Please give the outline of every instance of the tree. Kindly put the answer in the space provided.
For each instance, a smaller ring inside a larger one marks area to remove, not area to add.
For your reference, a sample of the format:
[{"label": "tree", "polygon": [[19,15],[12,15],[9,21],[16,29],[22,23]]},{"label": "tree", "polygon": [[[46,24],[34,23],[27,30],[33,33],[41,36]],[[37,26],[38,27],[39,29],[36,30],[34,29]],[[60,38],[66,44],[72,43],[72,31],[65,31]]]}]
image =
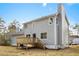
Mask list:
[{"label": "tree", "polygon": [[4,22],[3,18],[0,17],[0,43],[4,43],[5,39],[6,39],[5,36],[6,29],[5,24],[5,20]]},{"label": "tree", "polygon": [[14,20],[13,20],[8,27],[9,32],[16,32],[20,30],[20,25],[18,21]]},{"label": "tree", "polygon": [[79,24],[75,24],[76,25],[72,28],[76,29],[79,29]]},{"label": "tree", "polygon": [[3,19],[1,17],[0,19],[0,34],[4,34],[5,27],[4,23],[5,23]]},{"label": "tree", "polygon": [[79,35],[79,24],[74,24],[76,25],[72,28],[77,29]]}]

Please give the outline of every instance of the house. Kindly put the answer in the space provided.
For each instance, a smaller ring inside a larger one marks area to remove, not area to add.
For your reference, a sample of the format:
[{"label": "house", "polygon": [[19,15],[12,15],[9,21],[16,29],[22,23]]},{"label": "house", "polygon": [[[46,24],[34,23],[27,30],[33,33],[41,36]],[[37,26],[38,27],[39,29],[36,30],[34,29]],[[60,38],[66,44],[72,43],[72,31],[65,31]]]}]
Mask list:
[{"label": "house", "polygon": [[68,29],[70,30],[69,41],[70,44],[79,44],[79,33],[78,29],[74,29],[71,27]]},{"label": "house", "polygon": [[74,35],[70,36],[71,43],[69,44],[74,44],[78,45],[79,43],[79,35]]},{"label": "house", "polygon": [[58,4],[57,11],[55,14],[50,15],[42,17],[39,18],[28,22],[23,23],[23,28],[24,34],[26,37],[30,36],[28,37],[39,38],[45,46],[46,48],[50,49],[54,49],[65,48],[69,46],[69,24],[66,14],[64,7],[62,4]]},{"label": "house", "polygon": [[24,36],[23,30],[22,32],[21,30],[18,26],[11,24],[13,25],[9,25],[8,27],[8,31],[9,30],[7,34],[8,39],[10,39],[10,43],[12,46],[16,46],[17,45],[17,41],[16,38],[20,36]]},{"label": "house", "polygon": [[21,36],[25,36],[24,35],[23,31],[19,31],[21,32],[16,32],[12,33],[14,32],[7,33],[7,36],[10,40],[10,44],[13,46],[17,46],[17,37]]}]

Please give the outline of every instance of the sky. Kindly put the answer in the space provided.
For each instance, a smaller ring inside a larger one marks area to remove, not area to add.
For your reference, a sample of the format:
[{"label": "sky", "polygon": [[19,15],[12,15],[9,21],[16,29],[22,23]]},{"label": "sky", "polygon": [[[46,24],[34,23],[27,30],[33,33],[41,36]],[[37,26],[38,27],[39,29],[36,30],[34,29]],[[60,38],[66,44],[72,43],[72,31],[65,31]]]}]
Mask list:
[{"label": "sky", "polygon": [[[10,23],[14,20],[16,19],[18,21],[22,24],[22,23],[27,22],[33,20],[42,16],[45,16],[56,13],[57,9],[57,5],[59,4],[56,3],[0,3],[0,17],[2,17],[4,21],[5,21],[8,26],[9,24]],[[73,24],[79,23],[79,4],[71,4],[73,3],[70,4],[66,3],[68,4],[64,4],[64,6],[68,20],[70,24],[71,25],[75,25]]]}]

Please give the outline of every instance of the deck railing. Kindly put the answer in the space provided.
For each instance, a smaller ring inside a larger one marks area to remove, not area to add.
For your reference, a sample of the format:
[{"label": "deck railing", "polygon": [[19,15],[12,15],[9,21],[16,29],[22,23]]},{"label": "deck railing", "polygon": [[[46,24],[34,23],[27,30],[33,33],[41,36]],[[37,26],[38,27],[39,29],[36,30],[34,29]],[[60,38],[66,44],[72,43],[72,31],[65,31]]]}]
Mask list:
[{"label": "deck railing", "polygon": [[28,37],[18,37],[17,40],[17,44],[24,44],[28,45],[29,44],[34,46],[32,47],[44,47],[44,43],[38,38]]}]

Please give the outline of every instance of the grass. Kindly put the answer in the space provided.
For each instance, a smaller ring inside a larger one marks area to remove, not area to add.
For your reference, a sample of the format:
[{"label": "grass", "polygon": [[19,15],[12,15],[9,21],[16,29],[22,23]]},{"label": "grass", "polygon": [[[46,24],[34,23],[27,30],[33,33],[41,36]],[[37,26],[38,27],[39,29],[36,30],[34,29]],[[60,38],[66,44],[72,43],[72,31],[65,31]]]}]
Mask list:
[{"label": "grass", "polygon": [[61,50],[51,50],[45,49],[47,50],[39,49],[35,49],[37,48],[25,50],[23,49],[17,49],[16,47],[6,46],[0,46],[0,55],[3,56],[79,56],[79,45],[74,45],[70,46],[70,48],[68,48]]}]

